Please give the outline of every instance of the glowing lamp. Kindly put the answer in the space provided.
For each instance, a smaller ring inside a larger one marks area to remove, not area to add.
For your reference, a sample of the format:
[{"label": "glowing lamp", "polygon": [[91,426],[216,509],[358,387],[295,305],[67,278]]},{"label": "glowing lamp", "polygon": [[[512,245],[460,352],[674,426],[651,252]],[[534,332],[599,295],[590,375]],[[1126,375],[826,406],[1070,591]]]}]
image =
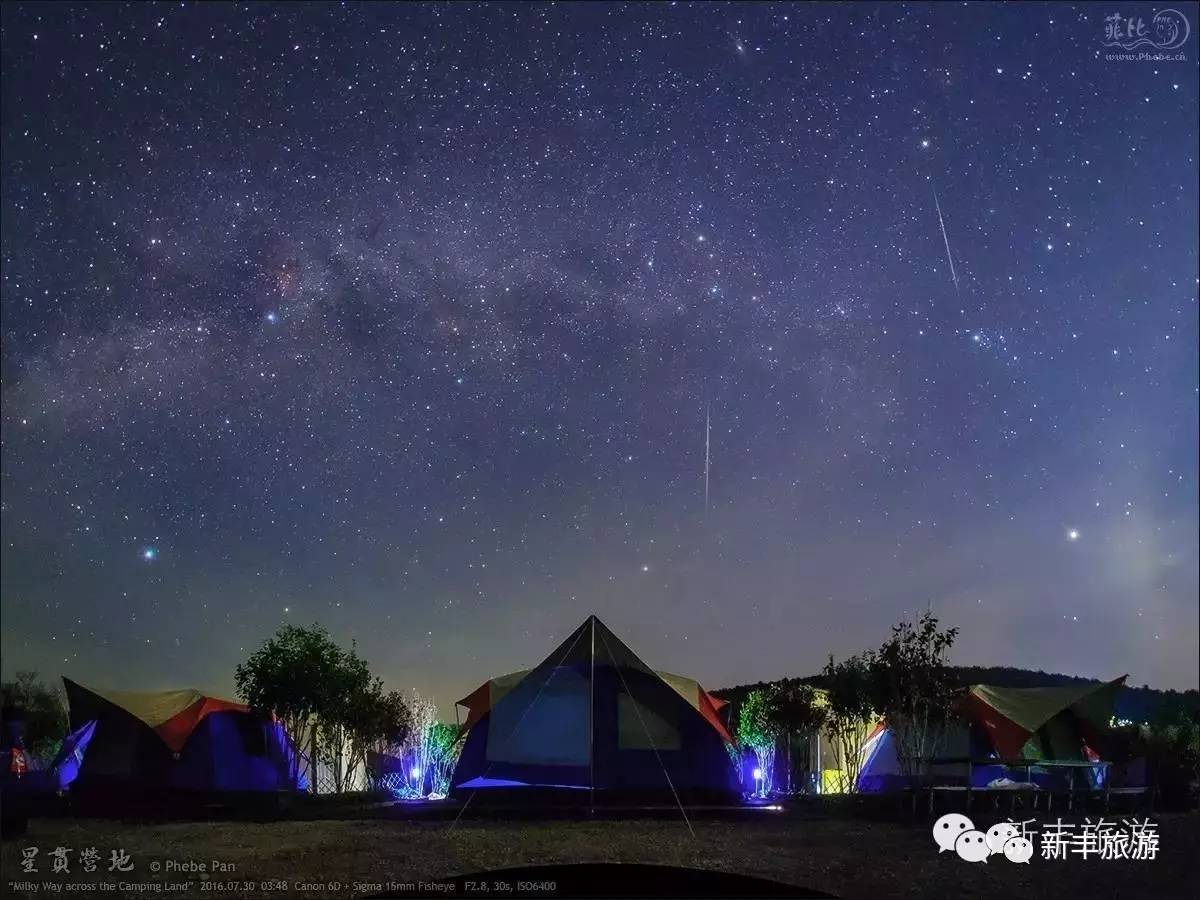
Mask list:
[{"label": "glowing lamp", "polygon": [[754,768],[752,775],[755,780],[759,780],[763,777],[763,773],[761,768]]},{"label": "glowing lamp", "polygon": [[410,770],[410,774],[413,779],[420,779],[422,776],[422,771],[420,767],[415,766]]}]

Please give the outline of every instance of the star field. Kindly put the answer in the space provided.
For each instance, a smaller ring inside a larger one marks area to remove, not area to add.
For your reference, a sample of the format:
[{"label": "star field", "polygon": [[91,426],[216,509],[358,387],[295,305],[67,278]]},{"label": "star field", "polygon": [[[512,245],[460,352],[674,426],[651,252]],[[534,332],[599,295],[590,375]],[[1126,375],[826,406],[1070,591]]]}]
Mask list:
[{"label": "star field", "polygon": [[[114,687],[188,686],[230,693],[233,667],[282,623],[322,623],[358,647],[390,686],[431,692],[444,707],[490,675],[533,664],[592,611],[657,667],[694,674],[710,688],[817,670],[826,659],[879,643],[895,619],[927,608],[961,629],[956,662],[1015,665],[1181,688],[1198,684],[1197,66],[1105,60],[1102,9],[1084,6],[469,5],[6,5],[3,14],[3,567],[4,669],[33,668]],[[704,499],[705,409],[712,412],[710,507]]]}]

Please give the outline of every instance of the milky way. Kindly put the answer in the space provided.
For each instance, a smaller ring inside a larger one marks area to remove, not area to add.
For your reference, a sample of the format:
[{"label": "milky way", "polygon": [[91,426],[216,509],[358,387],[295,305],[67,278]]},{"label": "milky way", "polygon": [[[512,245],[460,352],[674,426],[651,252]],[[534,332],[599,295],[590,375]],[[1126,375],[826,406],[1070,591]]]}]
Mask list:
[{"label": "milky way", "polygon": [[[1030,6],[420,5],[89,6],[5,5],[3,17],[3,664],[123,688],[191,685],[229,693],[234,665],[280,624],[320,622],[358,647],[390,684],[453,699],[490,675],[534,664],[592,611],[656,667],[689,673],[714,687],[818,670],[825,659],[879,643],[895,620],[929,608],[963,630],[953,658],[1194,688],[1200,639],[1197,504],[1197,75],[1194,36],[1185,62],[1108,60],[1102,8]],[[711,469],[706,513],[706,412],[711,410]]]}]

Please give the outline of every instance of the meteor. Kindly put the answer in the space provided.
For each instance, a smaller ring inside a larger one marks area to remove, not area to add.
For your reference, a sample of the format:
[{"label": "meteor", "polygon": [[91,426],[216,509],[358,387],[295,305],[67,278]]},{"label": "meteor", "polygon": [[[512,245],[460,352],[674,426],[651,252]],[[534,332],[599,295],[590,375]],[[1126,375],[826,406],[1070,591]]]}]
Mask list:
[{"label": "meteor", "polygon": [[955,269],[941,210],[936,191],[936,186],[934,186],[933,191],[939,223],[944,241],[949,265],[957,295],[959,292],[959,285]]},{"label": "meteor", "polygon": [[709,504],[710,451],[710,433],[711,411],[711,404],[706,404],[705,450],[704,483],[705,500],[704,498],[705,515],[707,515]]}]

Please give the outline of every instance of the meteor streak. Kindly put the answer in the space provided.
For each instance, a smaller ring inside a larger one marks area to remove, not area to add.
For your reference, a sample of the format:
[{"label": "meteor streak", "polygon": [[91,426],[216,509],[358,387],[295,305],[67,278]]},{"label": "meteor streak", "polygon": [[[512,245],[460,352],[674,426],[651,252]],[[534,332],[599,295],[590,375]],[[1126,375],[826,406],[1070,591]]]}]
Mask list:
[{"label": "meteor streak", "polygon": [[936,186],[934,186],[933,191],[939,223],[944,241],[949,265],[957,295],[959,292],[959,285],[955,269],[941,210],[936,191]]},{"label": "meteor streak", "polygon": [[711,404],[707,404],[706,409],[705,450],[705,466],[704,470],[705,492],[705,512],[707,515],[709,504],[709,488],[710,466],[710,438]]}]

